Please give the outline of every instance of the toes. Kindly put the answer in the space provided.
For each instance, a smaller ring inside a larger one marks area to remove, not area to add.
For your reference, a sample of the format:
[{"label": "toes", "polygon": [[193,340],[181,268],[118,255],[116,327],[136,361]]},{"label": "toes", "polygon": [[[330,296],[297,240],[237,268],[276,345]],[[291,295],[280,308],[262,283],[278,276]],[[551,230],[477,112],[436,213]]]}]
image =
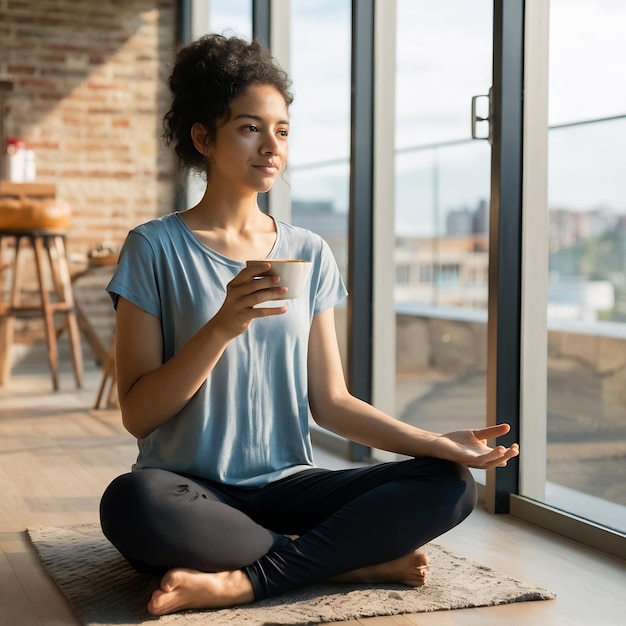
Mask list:
[{"label": "toes", "polygon": [[160,583],[160,588],[162,592],[168,593],[172,591],[178,584],[178,577],[175,571],[170,570],[162,576]]},{"label": "toes", "polygon": [[419,569],[421,568],[425,568],[429,566],[429,557],[425,552],[417,551],[414,554],[414,566]]},{"label": "toes", "polygon": [[155,590],[148,604],[148,612],[152,615],[161,615],[163,612],[163,606],[162,599],[163,593],[159,590]]}]

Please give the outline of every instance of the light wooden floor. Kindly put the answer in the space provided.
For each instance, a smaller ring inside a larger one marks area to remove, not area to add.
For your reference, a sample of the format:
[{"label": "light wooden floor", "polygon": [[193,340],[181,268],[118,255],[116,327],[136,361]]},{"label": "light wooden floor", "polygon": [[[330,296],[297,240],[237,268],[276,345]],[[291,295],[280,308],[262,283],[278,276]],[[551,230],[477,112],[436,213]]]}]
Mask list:
[{"label": "light wooden floor", "polygon": [[[99,371],[94,368],[86,374],[86,390],[75,392],[69,373],[61,378],[61,391],[53,394],[46,371],[17,371],[8,385],[0,390],[0,626],[62,626],[79,624],[70,608],[40,565],[25,535],[25,529],[32,526],[72,524],[97,521],[99,496],[110,480],[130,466],[135,455],[135,444],[122,428],[117,412],[90,410],[99,380]],[[461,526],[440,538],[440,543],[462,555],[511,575],[554,591],[558,597],[555,601],[519,603],[514,605],[360,620],[343,623],[352,626],[419,626],[439,625],[487,626],[498,624],[556,626],[580,625],[615,626],[626,624],[626,564],[506,516],[491,516],[479,509]],[[319,450],[318,463],[341,466],[344,462]]]}]

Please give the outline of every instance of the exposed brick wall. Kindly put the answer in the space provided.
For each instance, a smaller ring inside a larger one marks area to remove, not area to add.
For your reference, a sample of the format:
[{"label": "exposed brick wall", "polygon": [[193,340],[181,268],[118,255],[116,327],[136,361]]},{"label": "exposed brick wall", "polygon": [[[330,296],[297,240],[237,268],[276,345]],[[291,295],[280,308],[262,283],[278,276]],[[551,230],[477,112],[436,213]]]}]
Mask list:
[{"label": "exposed brick wall", "polygon": [[[161,145],[161,121],[168,104],[167,79],[175,46],[176,1],[169,0],[0,0],[0,80],[10,80],[14,87],[7,99],[5,135],[23,138],[36,151],[38,182],[56,183],[58,196],[72,205],[72,220],[68,238],[68,249],[71,255],[83,254],[103,241],[120,245],[130,227],[173,209],[175,169],[169,151]],[[94,317],[101,326],[111,313],[94,311]],[[92,301],[101,299],[101,293],[92,294],[87,291],[76,295]],[[29,336],[28,329],[22,326],[22,338]]]}]

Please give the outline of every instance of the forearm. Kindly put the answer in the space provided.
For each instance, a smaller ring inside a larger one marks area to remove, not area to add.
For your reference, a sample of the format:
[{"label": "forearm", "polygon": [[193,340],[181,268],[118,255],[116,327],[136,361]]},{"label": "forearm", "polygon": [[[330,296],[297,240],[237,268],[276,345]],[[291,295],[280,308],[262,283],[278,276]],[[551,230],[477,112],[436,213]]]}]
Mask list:
[{"label": "forearm", "polygon": [[326,417],[315,420],[328,429],[353,441],[369,446],[408,456],[429,456],[464,464],[469,467],[488,469],[506,466],[507,462],[519,454],[519,446],[515,443],[508,447],[500,445],[493,448],[487,445],[487,441],[504,435],[510,431],[509,424],[503,424],[475,429],[469,429],[443,434],[426,431],[401,422],[350,396],[346,393],[340,396],[340,400],[330,400],[321,414]]},{"label": "forearm", "polygon": [[429,431],[423,430],[400,421],[386,414],[367,403],[360,400],[348,394],[330,400],[324,407],[311,407],[314,419],[321,426],[337,434],[357,443],[387,451],[408,456],[428,456],[433,454],[433,442],[441,435]]}]

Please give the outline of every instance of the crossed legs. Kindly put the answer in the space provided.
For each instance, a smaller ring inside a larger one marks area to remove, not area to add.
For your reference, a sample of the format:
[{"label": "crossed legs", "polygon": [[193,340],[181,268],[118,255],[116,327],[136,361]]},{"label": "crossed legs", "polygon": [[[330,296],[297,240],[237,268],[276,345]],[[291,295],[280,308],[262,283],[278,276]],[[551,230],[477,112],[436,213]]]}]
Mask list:
[{"label": "crossed legs", "polygon": [[155,592],[148,608],[153,614],[163,614],[187,608],[214,608],[244,603],[281,593],[289,589],[325,579],[343,582],[372,582],[393,581],[416,586],[423,584],[428,556],[416,549],[461,522],[475,506],[475,486],[467,468],[437,459],[422,458],[349,470],[307,470],[256,490],[214,484],[156,469],[145,469],[121,476],[110,485],[102,498],[101,517],[104,534],[138,570],[162,573],[161,588]]}]

